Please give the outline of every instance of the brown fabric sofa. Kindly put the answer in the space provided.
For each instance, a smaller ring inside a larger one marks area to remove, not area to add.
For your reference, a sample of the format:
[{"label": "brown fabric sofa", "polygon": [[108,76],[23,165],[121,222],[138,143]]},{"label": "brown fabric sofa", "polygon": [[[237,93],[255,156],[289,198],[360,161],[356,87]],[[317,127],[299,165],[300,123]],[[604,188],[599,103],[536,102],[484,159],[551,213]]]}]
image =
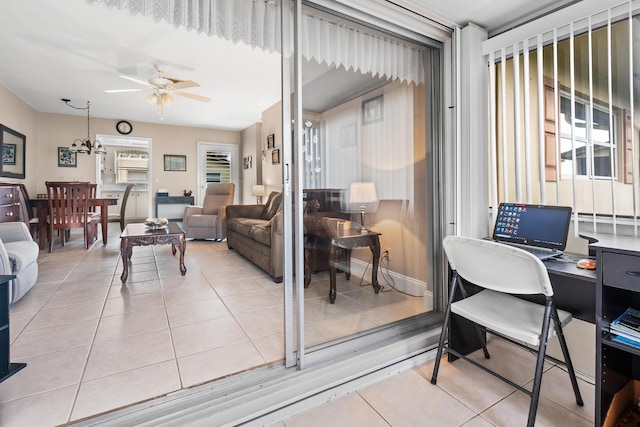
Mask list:
[{"label": "brown fabric sofa", "polygon": [[251,261],[270,275],[277,284],[283,280],[283,232],[282,193],[273,191],[268,198],[266,204],[246,205],[226,205],[226,231],[228,248],[236,251]]}]

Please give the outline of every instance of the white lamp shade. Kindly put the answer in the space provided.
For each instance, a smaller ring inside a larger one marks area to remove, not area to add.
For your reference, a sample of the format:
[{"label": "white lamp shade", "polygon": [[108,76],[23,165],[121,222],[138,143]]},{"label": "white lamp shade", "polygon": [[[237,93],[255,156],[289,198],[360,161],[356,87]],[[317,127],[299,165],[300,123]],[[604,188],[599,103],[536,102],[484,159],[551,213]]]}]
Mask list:
[{"label": "white lamp shade", "polygon": [[261,197],[265,195],[265,189],[264,185],[253,185],[251,195],[257,197]]},{"label": "white lamp shade", "polygon": [[373,203],[378,201],[375,186],[373,182],[352,182],[350,188],[350,203]]}]

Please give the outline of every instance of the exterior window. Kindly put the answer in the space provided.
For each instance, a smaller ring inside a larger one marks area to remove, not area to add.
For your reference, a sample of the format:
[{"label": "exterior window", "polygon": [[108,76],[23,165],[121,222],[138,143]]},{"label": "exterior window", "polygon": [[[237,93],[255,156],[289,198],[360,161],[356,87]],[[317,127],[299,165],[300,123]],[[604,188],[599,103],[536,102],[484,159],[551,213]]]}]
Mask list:
[{"label": "exterior window", "polygon": [[[615,128],[609,124],[609,111],[603,107],[594,105],[593,109],[589,109],[589,103],[575,96],[575,129],[574,133],[575,143],[575,175],[593,178],[616,178],[616,158]],[[561,93],[560,112],[560,127],[561,173],[564,178],[571,177],[574,172],[572,142],[571,103],[569,95]],[[613,122],[615,125],[615,113],[613,113]]]}]

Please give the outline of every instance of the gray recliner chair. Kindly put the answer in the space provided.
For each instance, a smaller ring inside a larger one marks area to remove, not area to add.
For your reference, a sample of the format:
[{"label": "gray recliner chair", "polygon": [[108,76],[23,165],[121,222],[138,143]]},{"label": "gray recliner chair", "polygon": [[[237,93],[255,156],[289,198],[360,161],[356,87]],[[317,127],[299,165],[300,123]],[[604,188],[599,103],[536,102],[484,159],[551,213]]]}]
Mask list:
[{"label": "gray recliner chair", "polygon": [[183,225],[187,238],[200,239],[211,239],[222,240],[226,238],[226,212],[225,207],[234,203],[235,184],[231,183],[212,183],[208,185],[202,207],[198,206],[189,206],[185,208],[183,219]]},{"label": "gray recliner chair", "polygon": [[39,253],[39,245],[33,241],[30,231],[24,222],[6,222],[0,224],[0,275],[14,275],[17,277],[11,281],[9,287],[9,302],[14,303],[24,296],[36,283],[38,274],[38,265],[37,260]]}]

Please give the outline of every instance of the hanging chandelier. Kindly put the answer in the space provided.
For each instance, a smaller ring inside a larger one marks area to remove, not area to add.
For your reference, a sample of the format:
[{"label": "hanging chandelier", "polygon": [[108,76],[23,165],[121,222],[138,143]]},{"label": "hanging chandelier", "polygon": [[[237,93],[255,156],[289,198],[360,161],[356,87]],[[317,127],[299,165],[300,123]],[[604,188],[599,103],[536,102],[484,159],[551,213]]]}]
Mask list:
[{"label": "hanging chandelier", "polygon": [[69,151],[73,152],[91,154],[93,150],[96,155],[107,154],[105,149],[98,140],[92,143],[90,136],[90,101],[87,101],[87,107],[78,107],[71,105],[69,99],[60,99],[64,102],[70,107],[76,109],[83,110],[87,110],[87,135],[86,139],[75,139],[73,143],[69,149]]}]

